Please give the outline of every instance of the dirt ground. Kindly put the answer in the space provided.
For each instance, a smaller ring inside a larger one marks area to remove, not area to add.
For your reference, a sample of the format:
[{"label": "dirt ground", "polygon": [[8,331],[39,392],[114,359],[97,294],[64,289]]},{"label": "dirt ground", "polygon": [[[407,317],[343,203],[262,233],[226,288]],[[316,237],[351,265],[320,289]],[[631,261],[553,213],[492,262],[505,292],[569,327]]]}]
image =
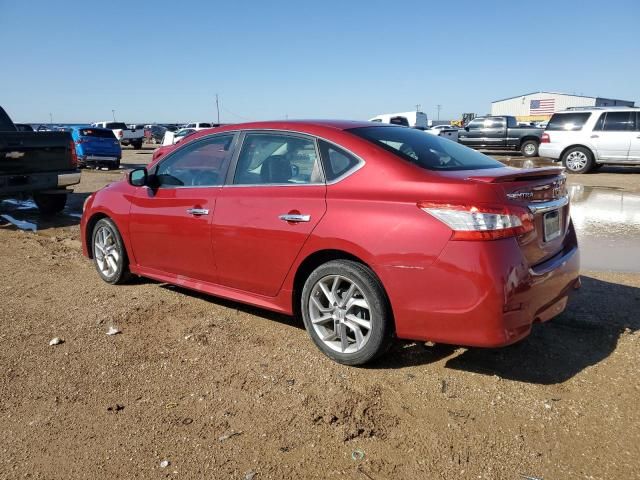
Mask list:
[{"label": "dirt ground", "polygon": [[[122,176],[121,172],[85,171],[65,215],[44,221],[31,209],[2,204],[0,212],[38,225],[35,232],[21,230],[10,222],[0,228],[0,478],[54,479],[99,478],[272,479],[525,479],[640,479],[640,334],[640,273],[583,272],[583,287],[573,298],[565,314],[536,328],[527,340],[505,349],[475,349],[396,342],[388,355],[365,369],[334,364],[314,347],[298,320],[143,279],[119,288],[105,284],[80,252],[78,218],[86,194]],[[605,169],[600,173],[570,180],[639,191],[640,169]],[[148,163],[151,150],[126,150],[124,168]],[[49,347],[51,338],[60,337],[65,343]],[[122,333],[105,335],[112,325]]]}]

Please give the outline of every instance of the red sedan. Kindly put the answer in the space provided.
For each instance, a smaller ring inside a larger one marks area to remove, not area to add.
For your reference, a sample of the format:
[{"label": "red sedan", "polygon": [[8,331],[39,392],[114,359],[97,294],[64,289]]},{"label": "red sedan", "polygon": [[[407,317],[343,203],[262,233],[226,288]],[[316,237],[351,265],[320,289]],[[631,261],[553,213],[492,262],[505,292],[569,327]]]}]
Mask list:
[{"label": "red sedan", "polygon": [[87,198],[81,223],[84,254],[93,260],[102,280],[116,285],[135,274],[287,314],[300,315],[312,340],[329,357],[344,364],[362,364],[382,354],[394,337],[472,346],[494,347],[511,344],[527,336],[534,322],[545,322],[564,310],[570,291],[579,285],[579,256],[562,169],[514,169],[464,146],[420,131],[399,126],[343,121],[289,121],[242,124],[201,131],[186,141],[162,151],[148,167],[129,172],[127,179],[106,187]]}]

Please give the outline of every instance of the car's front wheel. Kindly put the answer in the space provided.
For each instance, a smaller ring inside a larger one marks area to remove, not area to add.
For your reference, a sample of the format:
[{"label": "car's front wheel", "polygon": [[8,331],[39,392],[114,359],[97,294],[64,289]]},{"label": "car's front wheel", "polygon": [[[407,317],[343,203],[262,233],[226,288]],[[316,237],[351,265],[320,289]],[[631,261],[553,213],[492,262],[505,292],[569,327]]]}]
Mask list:
[{"label": "car's front wheel", "polygon": [[315,269],[307,279],[302,292],[301,307],[305,327],[314,342],[322,352],[339,363],[350,365],[359,365],[369,362],[384,353],[390,345],[393,331],[393,323],[387,298],[380,282],[371,270],[362,264],[347,260],[335,260],[326,263]]},{"label": "car's front wheel", "polygon": [[117,227],[113,221],[107,218],[103,218],[98,221],[93,228],[92,237],[93,257],[95,266],[101,278],[106,282],[112,284],[120,284],[126,282],[130,276],[128,265],[128,259],[122,238]]},{"label": "car's front wheel", "polygon": [[575,147],[566,151],[563,156],[562,159],[563,166],[571,173],[581,174],[589,172],[594,167],[594,159],[591,151],[583,147]]}]

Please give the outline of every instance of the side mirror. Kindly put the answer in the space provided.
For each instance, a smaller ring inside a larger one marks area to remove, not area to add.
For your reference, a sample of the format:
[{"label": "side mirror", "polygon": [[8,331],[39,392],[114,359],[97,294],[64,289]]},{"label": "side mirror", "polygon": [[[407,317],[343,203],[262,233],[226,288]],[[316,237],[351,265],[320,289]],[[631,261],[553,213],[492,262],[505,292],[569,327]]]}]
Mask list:
[{"label": "side mirror", "polygon": [[139,168],[133,170],[129,172],[128,177],[128,181],[132,186],[139,187],[144,186],[148,184],[148,173],[146,168]]}]

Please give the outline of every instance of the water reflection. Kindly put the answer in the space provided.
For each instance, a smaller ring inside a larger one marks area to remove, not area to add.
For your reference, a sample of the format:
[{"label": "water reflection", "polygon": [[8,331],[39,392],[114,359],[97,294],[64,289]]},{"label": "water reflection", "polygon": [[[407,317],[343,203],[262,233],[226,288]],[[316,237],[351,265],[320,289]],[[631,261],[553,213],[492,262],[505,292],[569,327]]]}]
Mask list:
[{"label": "water reflection", "polygon": [[607,270],[640,272],[640,196],[614,187],[605,187],[578,185],[572,185],[568,187],[572,199],[571,214],[578,236],[581,252],[581,267],[586,270]]}]

